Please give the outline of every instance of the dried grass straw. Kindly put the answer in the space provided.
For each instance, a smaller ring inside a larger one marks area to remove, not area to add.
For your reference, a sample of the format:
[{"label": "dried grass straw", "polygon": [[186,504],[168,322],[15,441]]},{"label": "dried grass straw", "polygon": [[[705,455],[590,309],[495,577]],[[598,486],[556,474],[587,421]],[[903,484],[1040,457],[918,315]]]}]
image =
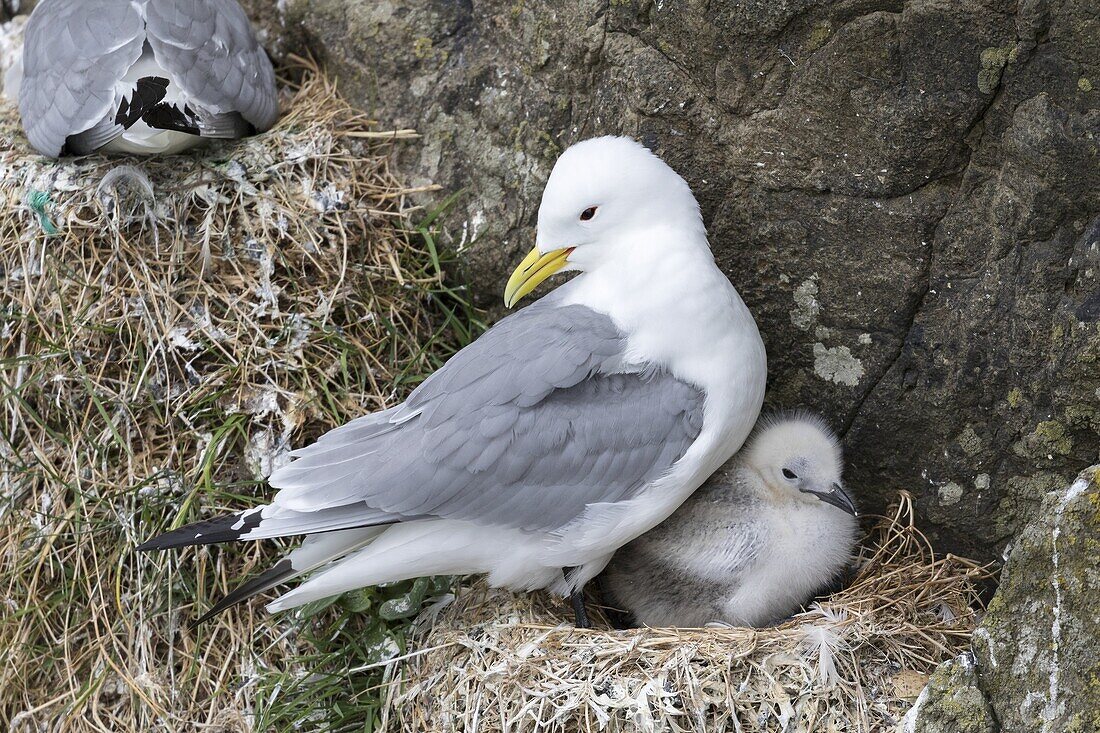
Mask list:
[{"label": "dried grass straw", "polygon": [[260,481],[291,447],[353,417],[391,404],[449,348],[440,341],[433,296],[441,274],[407,230],[410,188],[388,167],[394,141],[415,137],[411,131],[383,132],[340,99],[331,83],[310,63],[299,58],[283,94],[284,116],[272,132],[176,157],[48,160],[28,149],[13,104],[0,105],[0,523],[0,729],[18,731],[252,730],[254,692],[266,672],[301,653],[292,619],[269,616],[255,602],[192,630],[188,620],[276,554],[267,543],[148,556],[133,553],[134,544],[162,530],[211,513],[252,505],[269,491]]},{"label": "dried grass straw", "polygon": [[756,630],[741,628],[611,630],[602,616],[595,630],[576,630],[565,605],[541,594],[513,595],[478,585],[460,594],[418,642],[421,648],[393,666],[386,710],[390,730],[423,733],[427,731],[507,731],[511,733],[737,731],[893,731],[935,666],[966,649],[981,609],[976,585],[990,574],[988,568],[955,556],[936,557],[914,523],[911,499],[903,493],[893,516],[883,518],[863,545],[853,583],[780,626]]}]

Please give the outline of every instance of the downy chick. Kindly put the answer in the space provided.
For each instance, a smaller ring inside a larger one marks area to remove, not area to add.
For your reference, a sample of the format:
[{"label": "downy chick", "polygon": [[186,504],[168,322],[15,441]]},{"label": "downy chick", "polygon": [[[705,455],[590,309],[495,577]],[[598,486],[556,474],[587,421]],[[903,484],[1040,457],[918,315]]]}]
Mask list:
[{"label": "downy chick", "polygon": [[838,440],[819,418],[801,414],[767,420],[747,446],[721,468],[667,520],[617,551],[601,579],[609,603],[632,614],[637,623],[655,627],[697,627],[716,621],[739,626],[763,626],[783,621],[839,575],[850,560],[857,533],[856,509],[841,481],[842,459]]}]

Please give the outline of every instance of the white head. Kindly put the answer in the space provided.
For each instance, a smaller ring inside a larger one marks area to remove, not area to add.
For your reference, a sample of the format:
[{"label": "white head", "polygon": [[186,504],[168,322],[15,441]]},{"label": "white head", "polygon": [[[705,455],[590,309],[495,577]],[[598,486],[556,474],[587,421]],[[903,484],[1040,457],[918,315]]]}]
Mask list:
[{"label": "white head", "polygon": [[762,477],[769,488],[788,496],[806,501],[823,501],[853,515],[857,514],[856,508],[842,482],[843,463],[840,445],[836,436],[821,419],[809,414],[794,414],[764,419],[763,424],[745,450],[743,462]]},{"label": "white head", "polygon": [[670,226],[700,235],[671,239],[664,246],[698,246],[709,252],[699,207],[687,183],[663,161],[638,142],[626,137],[600,137],[577,143],[565,151],[556,163],[545,188],[538,214],[536,246],[515,271],[506,288],[505,302],[509,307],[554,273],[564,269],[588,272],[606,265],[621,264],[626,253],[637,257],[638,253],[621,250],[651,239],[630,236],[632,232],[646,231],[658,226]]}]

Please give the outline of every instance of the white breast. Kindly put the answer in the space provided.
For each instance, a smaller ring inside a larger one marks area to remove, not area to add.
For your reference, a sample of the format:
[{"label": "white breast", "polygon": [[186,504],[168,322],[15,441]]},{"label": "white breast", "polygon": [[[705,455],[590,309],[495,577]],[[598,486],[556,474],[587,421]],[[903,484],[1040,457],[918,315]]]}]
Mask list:
[{"label": "white breast", "polygon": [[[624,271],[605,270],[581,275],[562,287],[563,302],[581,304],[607,314],[629,338],[624,372],[657,366],[706,393],[704,420],[700,436],[671,470],[631,501],[590,506],[584,515],[555,538],[544,557],[547,563],[559,562],[561,546],[586,552],[597,562],[605,562],[611,552],[660,523],[740,447],[752,429],[762,405],[767,371],[765,350],[754,320],[732,284],[715,264],[704,242],[698,250],[638,246],[634,266]],[[675,234],[652,230],[647,235],[661,240]],[[661,262],[644,262],[645,257],[659,256]],[[662,280],[653,281],[652,272],[662,272]]]},{"label": "white breast", "polygon": [[725,604],[725,622],[738,625],[760,626],[778,621],[798,611],[801,606],[839,574],[849,562],[857,528],[855,519],[840,510],[822,503],[795,502],[769,506],[759,505],[760,519],[767,529],[761,538],[754,563],[739,575],[737,584],[730,588],[730,594]]}]

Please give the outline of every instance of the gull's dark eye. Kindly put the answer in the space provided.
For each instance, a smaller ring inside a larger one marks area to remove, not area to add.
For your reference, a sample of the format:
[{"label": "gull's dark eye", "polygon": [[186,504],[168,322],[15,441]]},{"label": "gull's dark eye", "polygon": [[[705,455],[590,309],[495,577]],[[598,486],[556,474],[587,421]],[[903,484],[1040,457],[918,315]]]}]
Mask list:
[{"label": "gull's dark eye", "polygon": [[784,468],[782,471],[783,476],[789,480],[794,480],[799,477],[792,471],[790,469]]},{"label": "gull's dark eye", "polygon": [[579,217],[581,221],[588,221],[592,219],[595,215],[598,207],[593,206],[586,209],[581,213]]}]

